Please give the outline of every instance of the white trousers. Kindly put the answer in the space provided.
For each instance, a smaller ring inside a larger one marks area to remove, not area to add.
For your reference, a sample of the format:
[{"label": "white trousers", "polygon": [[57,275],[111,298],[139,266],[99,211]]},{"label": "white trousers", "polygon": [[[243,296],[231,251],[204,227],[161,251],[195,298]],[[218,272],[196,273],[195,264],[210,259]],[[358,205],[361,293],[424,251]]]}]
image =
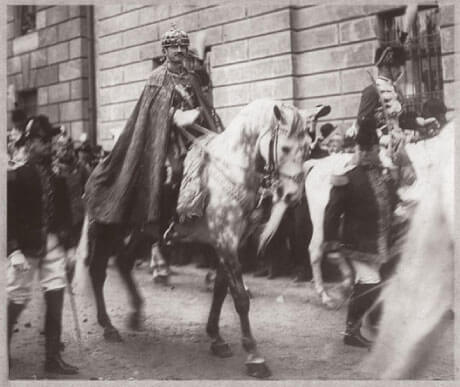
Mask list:
[{"label": "white trousers", "polygon": [[361,262],[362,261],[351,260],[351,263],[354,269],[355,273],[355,283],[368,284],[376,284],[382,281],[379,272],[380,264],[376,264]]},{"label": "white trousers", "polygon": [[8,301],[18,304],[26,304],[32,297],[32,284],[36,273],[38,272],[41,287],[44,292],[52,290],[65,288],[66,284],[65,275],[66,275],[65,264],[65,252],[61,245],[59,246],[57,237],[53,234],[49,234],[47,240],[47,250],[48,252],[44,258],[26,257],[30,267],[27,271],[19,271],[14,268],[10,262],[8,263],[7,274],[7,293]]}]

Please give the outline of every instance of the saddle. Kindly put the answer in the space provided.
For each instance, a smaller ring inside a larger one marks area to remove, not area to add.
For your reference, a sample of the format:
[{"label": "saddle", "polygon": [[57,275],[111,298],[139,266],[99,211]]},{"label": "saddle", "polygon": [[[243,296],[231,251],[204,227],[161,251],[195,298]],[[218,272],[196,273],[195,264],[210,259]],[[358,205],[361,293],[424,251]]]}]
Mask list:
[{"label": "saddle", "polygon": [[206,165],[209,157],[202,147],[207,145],[213,136],[202,136],[199,140],[202,146],[194,143],[188,152],[184,161],[184,171],[181,183],[177,207],[177,213],[180,224],[203,216],[205,210],[208,202],[209,191],[206,185],[207,180],[206,171]]}]

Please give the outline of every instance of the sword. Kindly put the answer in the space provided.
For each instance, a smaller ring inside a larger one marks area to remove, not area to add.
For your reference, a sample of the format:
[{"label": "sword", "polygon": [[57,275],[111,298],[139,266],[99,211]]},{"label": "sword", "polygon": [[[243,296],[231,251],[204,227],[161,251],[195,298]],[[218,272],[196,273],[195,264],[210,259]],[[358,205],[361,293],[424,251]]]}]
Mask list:
[{"label": "sword", "polygon": [[[67,292],[68,292],[72,314],[74,321],[75,328],[77,339],[80,355],[83,355],[83,347],[81,335],[81,330],[79,325],[77,309],[75,299],[71,286],[69,277],[67,271],[66,272],[65,279]],[[64,255],[66,267],[69,267],[70,260],[65,249],[64,250]]]}]

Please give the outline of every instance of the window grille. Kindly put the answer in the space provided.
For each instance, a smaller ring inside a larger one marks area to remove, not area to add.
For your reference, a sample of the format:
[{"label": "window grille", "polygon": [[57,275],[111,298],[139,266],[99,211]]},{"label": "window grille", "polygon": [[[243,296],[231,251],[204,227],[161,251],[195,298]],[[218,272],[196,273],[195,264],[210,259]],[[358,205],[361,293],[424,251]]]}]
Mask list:
[{"label": "window grille", "polygon": [[[440,18],[438,7],[424,7],[419,9],[417,17],[407,39],[405,44],[407,59],[405,67],[405,73],[399,84],[402,93],[405,99],[405,106],[410,111],[421,112],[423,104],[428,100],[435,99],[443,101],[443,86],[442,69],[441,46],[441,37],[439,23]],[[384,42],[392,42],[397,41],[401,30],[403,19],[403,10],[380,15],[380,22],[383,29],[383,38]]]}]

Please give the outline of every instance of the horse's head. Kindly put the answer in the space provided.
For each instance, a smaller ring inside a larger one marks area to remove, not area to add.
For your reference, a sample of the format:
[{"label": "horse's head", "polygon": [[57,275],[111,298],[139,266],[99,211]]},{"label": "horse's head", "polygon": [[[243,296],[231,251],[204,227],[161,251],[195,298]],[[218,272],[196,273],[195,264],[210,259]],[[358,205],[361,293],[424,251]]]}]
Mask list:
[{"label": "horse's head", "polygon": [[260,133],[258,143],[259,143],[258,150],[265,163],[265,170],[268,175],[273,193],[273,198],[275,203],[282,201],[289,205],[296,203],[302,195],[304,182],[304,175],[303,164],[306,160],[311,139],[305,128],[306,124],[305,119],[295,107],[284,104],[273,104],[272,117],[270,128]]},{"label": "horse's head", "polygon": [[392,165],[396,167],[394,171],[396,175],[396,179],[399,183],[400,186],[410,186],[416,181],[416,171],[408,155],[405,147],[406,143],[404,133],[392,132],[391,135],[385,135],[380,138],[380,156],[382,163],[386,166]]},{"label": "horse's head", "polygon": [[265,169],[269,183],[269,187],[273,195],[273,204],[271,216],[261,236],[259,248],[264,248],[276,231],[287,207],[296,203],[301,199],[303,193],[305,176],[303,164],[307,157],[311,139],[306,130],[306,120],[295,107],[284,104],[273,104],[269,129],[260,132],[258,140],[258,151],[265,163]]}]

